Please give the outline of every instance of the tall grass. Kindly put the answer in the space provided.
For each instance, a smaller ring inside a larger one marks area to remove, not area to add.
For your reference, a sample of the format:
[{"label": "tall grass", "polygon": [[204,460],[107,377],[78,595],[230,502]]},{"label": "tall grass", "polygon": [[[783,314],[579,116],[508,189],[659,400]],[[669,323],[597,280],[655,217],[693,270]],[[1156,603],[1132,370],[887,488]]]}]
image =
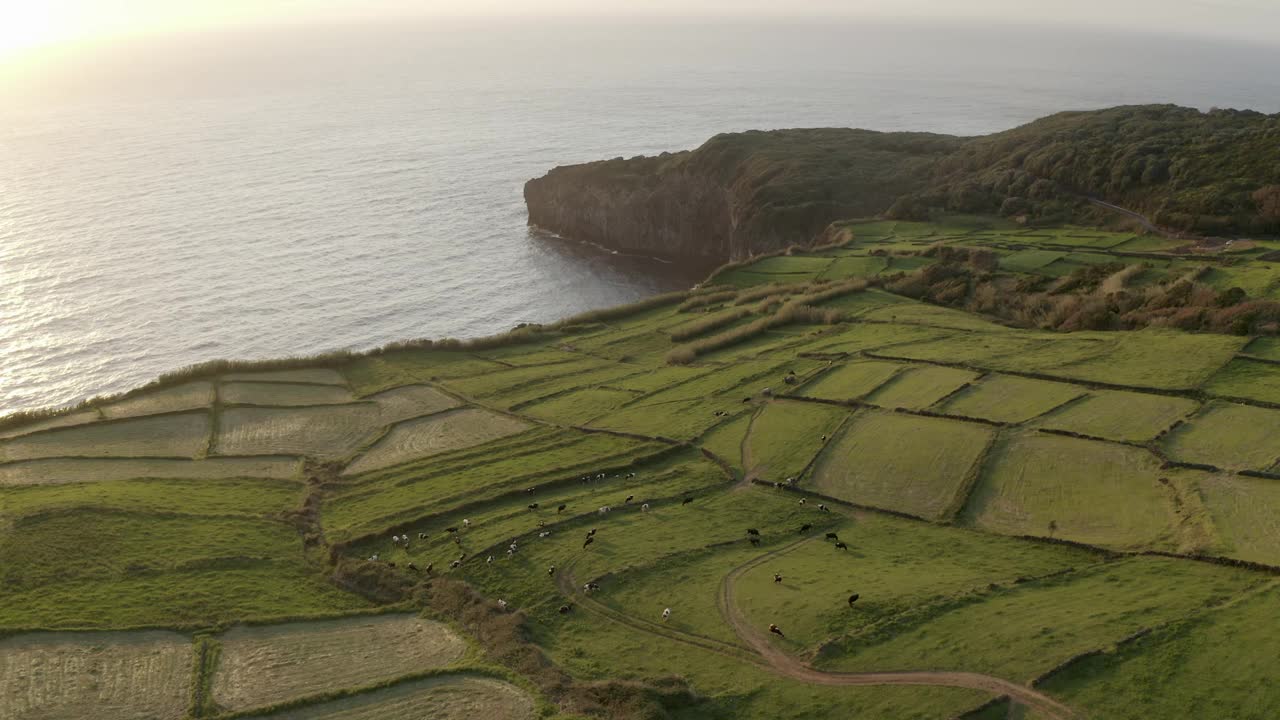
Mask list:
[{"label": "tall grass", "polygon": [[752,314],[752,310],[745,308],[738,308],[714,315],[698,321],[685,325],[678,329],[671,332],[671,339],[676,342],[682,342],[705,334],[711,331],[724,327]]},{"label": "tall grass", "polygon": [[839,310],[818,308],[796,302],[785,303],[775,314],[759,319],[749,324],[705,339],[680,346],[669,352],[665,359],[668,364],[679,365],[691,363],[699,356],[744,342],[760,335],[773,328],[791,324],[805,323],[812,324],[835,324],[844,318],[844,314]]},{"label": "tall grass", "polygon": [[737,298],[738,294],[737,290],[729,290],[703,294],[693,295],[687,298],[678,308],[678,312],[688,312],[692,310],[712,305],[726,302]]}]

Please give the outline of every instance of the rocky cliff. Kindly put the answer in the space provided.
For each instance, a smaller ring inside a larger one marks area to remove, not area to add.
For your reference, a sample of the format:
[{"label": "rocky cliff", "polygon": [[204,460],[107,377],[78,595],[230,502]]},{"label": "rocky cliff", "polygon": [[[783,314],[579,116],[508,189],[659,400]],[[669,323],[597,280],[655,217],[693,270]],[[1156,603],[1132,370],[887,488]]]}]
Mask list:
[{"label": "rocky cliff", "polygon": [[809,243],[834,220],[883,212],[899,197],[922,186],[939,160],[955,149],[961,139],[921,133],[882,133],[844,129],[818,129],[742,133],[716,136],[697,150],[658,156],[610,160],[556,168],[543,177],[527,182],[524,192],[531,224],[565,236],[616,249],[661,255],[737,260],[790,245]]},{"label": "rocky cliff", "polygon": [[785,130],[718,135],[694,151],[559,167],[524,186],[530,223],[564,236],[622,250],[660,255],[737,260],[797,244],[810,244],[834,220],[880,215],[921,220],[937,213],[996,213],[1052,222],[1093,222],[1102,216],[1083,199],[1096,198],[1144,212],[1167,227],[1216,234],[1280,234],[1280,115],[1224,110],[1206,112],[1163,104],[1057,114],[1012,130],[980,138],[842,129]]}]

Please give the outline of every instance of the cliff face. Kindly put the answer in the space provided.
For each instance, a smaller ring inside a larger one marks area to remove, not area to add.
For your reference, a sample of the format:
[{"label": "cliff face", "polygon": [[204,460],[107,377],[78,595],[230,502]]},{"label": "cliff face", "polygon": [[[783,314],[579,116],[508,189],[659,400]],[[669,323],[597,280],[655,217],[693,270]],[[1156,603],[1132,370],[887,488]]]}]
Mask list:
[{"label": "cliff face", "polygon": [[524,186],[530,224],[570,237],[616,249],[660,255],[737,260],[792,245],[809,243],[836,219],[884,212],[900,195],[920,187],[938,160],[957,147],[960,139],[926,134],[885,134],[859,130],[823,129],[741,133],[717,136],[695,151],[658,156],[611,160],[557,168]]},{"label": "cliff face", "polygon": [[790,245],[811,243],[834,220],[878,215],[923,220],[937,213],[996,213],[1051,222],[1104,220],[1083,198],[1092,197],[1147,213],[1163,226],[1215,234],[1280,234],[1280,115],[1221,110],[1204,113],[1190,108],[1156,105],[1061,113],[1012,130],[980,138],[840,129],[790,130],[719,135],[694,151],[559,167],[524,186],[530,223],[566,236],[621,250],[661,255],[737,260]]},{"label": "cliff face", "polygon": [[530,224],[572,238],[620,250],[669,257],[729,257],[733,251],[736,220],[728,191],[712,178],[702,177],[682,170],[662,171],[663,160],[679,164],[689,153],[661,158],[638,158],[556,168],[545,177],[527,182],[524,190]]}]

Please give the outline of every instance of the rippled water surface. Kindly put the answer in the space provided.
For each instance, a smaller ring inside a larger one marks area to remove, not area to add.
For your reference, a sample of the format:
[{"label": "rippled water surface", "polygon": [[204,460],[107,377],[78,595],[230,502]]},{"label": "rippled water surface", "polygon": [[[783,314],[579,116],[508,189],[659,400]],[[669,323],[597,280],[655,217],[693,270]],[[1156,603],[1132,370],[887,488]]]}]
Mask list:
[{"label": "rippled water surface", "polygon": [[477,336],[693,284],[708,268],[623,257],[527,231],[521,191],[523,182],[557,164],[693,147],[717,131],[802,126],[853,126],[976,134],[1007,128],[1054,111],[1145,101],[1280,110],[1276,52],[1161,39],[1028,30],[990,32],[855,26],[562,26],[469,26],[260,32],[195,38],[107,51],[54,67],[34,69],[0,93],[0,412],[52,405],[136,386],[167,370],[213,358],[254,358],[373,346],[410,337]]}]

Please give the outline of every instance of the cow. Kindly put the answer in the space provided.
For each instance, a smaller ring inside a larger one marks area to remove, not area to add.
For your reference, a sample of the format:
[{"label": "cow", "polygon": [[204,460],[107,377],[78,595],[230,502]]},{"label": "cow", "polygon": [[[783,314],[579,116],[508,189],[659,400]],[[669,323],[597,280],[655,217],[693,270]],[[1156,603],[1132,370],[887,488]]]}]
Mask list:
[{"label": "cow", "polygon": [[761,539],[757,537],[749,537],[749,542],[754,546],[759,546],[761,542]]},{"label": "cow", "polygon": [[632,502],[634,498],[634,495],[628,495],[625,500],[623,504],[628,504]]},{"label": "cow", "polygon": [[650,510],[650,506],[648,503],[644,503],[641,507],[641,511],[643,512],[647,512]]},{"label": "cow", "polygon": [[539,507],[539,503],[534,503],[528,504],[527,508],[532,511],[536,511]]},{"label": "cow", "polygon": [[808,523],[804,523],[806,524],[801,525],[799,529],[799,533],[804,534],[811,530],[812,525]]},{"label": "cow", "polygon": [[557,513],[561,513],[567,508],[567,504],[560,504],[557,508]]},{"label": "cow", "polygon": [[584,542],[583,547],[583,549],[590,545],[594,542],[594,537],[587,537]]},{"label": "cow", "polygon": [[547,572],[548,576],[554,576],[556,568],[553,564],[552,566],[550,566]]},{"label": "cow", "polygon": [[558,612],[563,615],[563,614],[567,614],[572,610],[572,605],[566,604],[559,607]]},{"label": "cow", "polygon": [[769,631],[772,633],[785,638],[785,636],[778,626],[775,624],[769,624]]},{"label": "cow", "polygon": [[846,550],[847,552],[848,548],[847,546],[843,541],[834,543],[834,546],[837,549]]},{"label": "cow", "polygon": [[685,497],[682,501],[682,506],[687,505],[693,502],[694,499],[691,497]]},{"label": "cow", "polygon": [[758,529],[754,528],[750,528],[745,531],[749,535],[756,536],[760,536]]},{"label": "cow", "polygon": [[502,599],[498,599],[497,604],[501,610],[506,610],[508,606],[506,601]]},{"label": "cow", "polygon": [[853,594],[848,597],[848,604],[851,608],[857,600],[858,600],[860,596],[857,592]]},{"label": "cow", "polygon": [[826,512],[830,512],[829,508],[824,504],[819,504],[818,507],[820,511]]},{"label": "cow", "polygon": [[590,592],[595,591],[600,589],[600,587],[597,583],[593,582],[589,582],[584,585],[584,592]]},{"label": "cow", "polygon": [[664,609],[662,613],[662,620],[667,621],[671,615],[672,611],[670,607]]},{"label": "cow", "polygon": [[783,582],[783,576],[779,573],[775,573],[773,577],[775,584],[779,584]]}]

